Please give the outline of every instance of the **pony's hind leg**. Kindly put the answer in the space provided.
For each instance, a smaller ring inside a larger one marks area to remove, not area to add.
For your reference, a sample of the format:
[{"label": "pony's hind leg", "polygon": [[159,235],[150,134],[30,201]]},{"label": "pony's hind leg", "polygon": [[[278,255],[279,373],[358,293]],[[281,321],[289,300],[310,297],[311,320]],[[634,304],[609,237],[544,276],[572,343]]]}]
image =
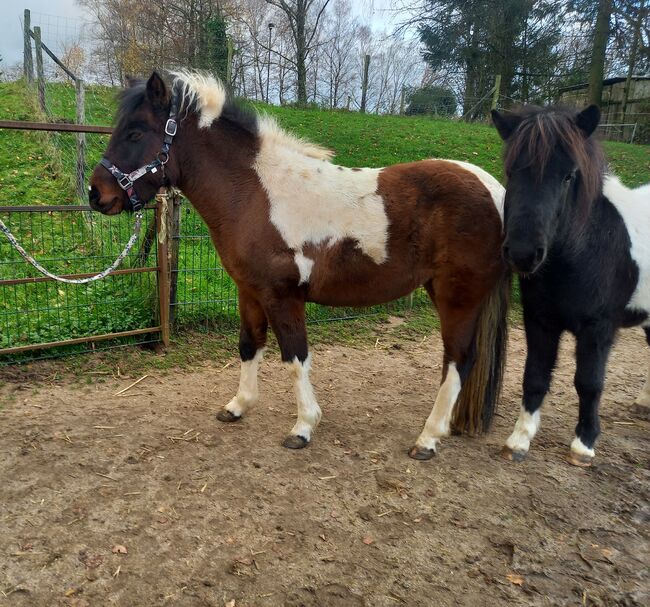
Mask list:
[{"label": "pony's hind leg", "polygon": [[241,417],[258,399],[258,368],[263,355],[266,342],[268,321],[265,312],[257,301],[240,290],[239,295],[240,316],[241,320],[239,346],[241,365],[239,387],[237,393],[232,399],[217,415],[217,419],[223,422],[231,422],[238,421]]},{"label": "pony's hind leg", "polygon": [[313,431],[321,419],[321,410],[316,400],[309,377],[311,365],[311,357],[308,351],[307,335],[306,331],[304,302],[297,299],[284,299],[266,308],[272,328],[278,340],[282,361],[289,365],[294,385],[294,391],[297,403],[297,421],[283,442],[284,447],[292,449],[300,449],[305,447],[309,444]]},{"label": "pony's hind leg", "polygon": [[525,318],[525,327],[528,352],[525,365],[522,403],[519,417],[512,433],[507,440],[502,452],[503,456],[507,459],[518,462],[523,461],[528,453],[531,441],[535,435],[540,425],[540,409],[550,386],[552,372],[555,365],[561,331],[542,326],[536,319]]},{"label": "pony's hind leg", "polygon": [[[644,387],[642,391],[636,400],[636,404],[645,407],[650,407],[650,364],[648,367],[647,375]],[[650,326],[645,328],[646,340],[650,346]]]},{"label": "pony's hind leg", "polygon": [[418,460],[428,460],[434,456],[441,438],[450,434],[450,424],[454,407],[461,390],[463,382],[471,369],[470,351],[478,314],[478,306],[474,309],[460,309],[449,299],[436,298],[431,287],[427,286],[430,297],[436,302],[441,324],[441,333],[445,350],[443,377],[434,405],[415,444],[409,451],[409,456]]},{"label": "pony's hind leg", "polygon": [[590,466],[595,454],[594,449],[595,442],[600,432],[598,410],[604,383],[606,365],[614,338],[614,329],[607,326],[597,326],[588,328],[576,336],[576,371],[574,381],[575,387],[579,397],[579,419],[575,431],[575,437],[571,444],[568,460],[571,464],[583,467]]}]

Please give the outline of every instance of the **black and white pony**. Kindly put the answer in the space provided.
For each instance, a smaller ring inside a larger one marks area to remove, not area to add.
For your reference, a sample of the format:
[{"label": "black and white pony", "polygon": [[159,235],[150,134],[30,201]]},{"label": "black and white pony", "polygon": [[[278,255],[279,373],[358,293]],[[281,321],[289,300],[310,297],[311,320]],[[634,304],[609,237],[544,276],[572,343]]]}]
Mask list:
[{"label": "black and white pony", "polygon": [[[520,416],[504,448],[504,455],[518,462],[524,458],[540,423],[540,407],[549,388],[562,332],[569,331],[576,336],[576,363],[575,386],[579,399],[579,417],[568,459],[574,465],[589,466],[594,456],[594,445],[599,432],[598,408],[603,388],[606,364],[616,332],[621,327],[642,325],[650,345],[650,184],[634,190],[627,188],[614,176],[606,173],[606,165],[600,144],[592,136],[601,114],[595,105],[579,113],[555,108],[528,108],[515,113],[492,113],[494,123],[505,144],[505,169],[508,180],[505,201],[505,236],[503,251],[508,263],[519,273],[528,351],[523,382],[523,401]],[[650,406],[650,369],[646,383],[637,403]]]}]

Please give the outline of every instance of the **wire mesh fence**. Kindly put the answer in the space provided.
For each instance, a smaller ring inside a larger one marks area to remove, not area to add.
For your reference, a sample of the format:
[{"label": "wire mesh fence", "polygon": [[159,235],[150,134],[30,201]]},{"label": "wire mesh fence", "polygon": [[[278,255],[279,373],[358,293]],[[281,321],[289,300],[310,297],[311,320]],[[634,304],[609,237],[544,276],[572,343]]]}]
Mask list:
[{"label": "wire mesh fence", "polygon": [[[91,172],[108,144],[108,134],[93,133],[46,132],[0,129],[0,160],[6,168],[0,180],[0,215],[21,243],[47,268],[59,274],[87,274],[99,272],[116,258],[131,232],[132,220],[126,215],[108,218],[76,208],[54,209],[50,205],[85,205],[85,191]],[[126,273],[118,273],[89,286],[62,285],[37,278],[34,270],[22,261],[4,238],[0,243],[0,348],[20,352],[31,345],[84,340],[91,336],[154,330],[159,318],[160,285],[155,272],[157,265],[153,213],[149,213],[137,247],[125,262]],[[169,301],[171,322],[176,331],[196,326],[233,330],[238,324],[237,287],[222,265],[205,224],[187,201],[181,199],[176,220],[169,231],[171,287]],[[71,65],[61,70],[60,59],[47,52],[37,58],[35,83],[16,82],[4,84],[0,119],[109,125],[116,108],[115,88],[80,81]],[[326,307],[314,304],[307,305],[307,317],[313,323],[401,311],[429,303],[425,292],[417,292],[392,304],[363,309]],[[45,45],[48,32],[39,30],[37,37]],[[11,362],[16,357],[3,355],[0,362]],[[17,205],[30,207],[18,211]]]},{"label": "wire mesh fence", "polygon": [[[19,255],[6,239],[0,239],[0,350],[4,350],[0,361],[7,362],[36,345],[49,348],[64,341],[82,342],[101,341],[110,333],[149,335],[158,332],[157,264],[156,251],[148,245],[146,238],[153,221],[153,213],[149,210],[145,216],[146,226],[137,245],[126,259],[122,269],[104,280],[84,285],[61,284],[39,276]],[[132,221],[126,216],[117,219],[89,216],[89,207],[73,206],[48,206],[16,207],[0,206],[0,218],[11,227],[12,233],[50,270],[60,275],[80,277],[100,271],[116,258],[132,230]]]}]

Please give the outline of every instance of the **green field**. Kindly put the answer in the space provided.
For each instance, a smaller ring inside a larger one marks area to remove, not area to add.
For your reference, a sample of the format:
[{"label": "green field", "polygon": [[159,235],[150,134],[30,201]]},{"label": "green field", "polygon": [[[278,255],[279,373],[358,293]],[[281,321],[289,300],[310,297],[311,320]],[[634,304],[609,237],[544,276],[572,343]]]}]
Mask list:
[{"label": "green field", "polygon": [[[472,162],[502,178],[501,142],[492,126],[439,119],[372,115],[263,106],[258,109],[274,116],[286,129],[336,151],[335,163],[347,166],[380,166],[432,157],[452,158]],[[82,288],[47,284],[0,287],[0,347],[55,340],[146,326],[155,318],[155,286],[151,274],[132,277],[113,277],[102,283]],[[73,189],[76,151],[75,135],[0,130],[0,206],[71,204],[79,201]],[[116,220],[83,213],[29,216],[3,213],[0,217],[10,224],[17,237],[53,270],[72,273],[98,271],[112,261],[128,238],[132,221],[125,215]],[[221,267],[201,220],[187,207],[182,210],[182,233],[179,264],[177,322],[184,325],[232,323],[236,316],[236,289]],[[650,146],[604,143],[613,170],[630,186],[650,182]],[[0,119],[39,120],[46,118],[37,108],[35,92],[19,82],[0,84]],[[105,87],[89,87],[86,94],[86,119],[90,124],[110,124],[115,107],[115,90]],[[74,88],[61,84],[48,84],[46,92],[50,120],[75,121]],[[3,240],[0,244],[0,279],[34,275]],[[101,155],[108,139],[104,136],[87,135],[89,171]],[[314,320],[353,315],[353,310],[330,311],[313,305],[309,315]],[[156,265],[153,256],[147,263]]]}]

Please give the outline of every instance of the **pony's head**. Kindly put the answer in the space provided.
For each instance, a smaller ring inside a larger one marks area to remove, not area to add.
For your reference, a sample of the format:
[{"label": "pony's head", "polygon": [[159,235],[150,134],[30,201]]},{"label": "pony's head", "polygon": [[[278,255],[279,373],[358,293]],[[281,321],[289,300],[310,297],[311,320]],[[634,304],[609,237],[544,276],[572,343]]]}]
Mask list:
[{"label": "pony's head", "polygon": [[597,106],[593,105],[578,113],[558,108],[527,108],[515,113],[492,112],[493,121],[505,144],[505,169],[507,180],[505,203],[505,238],[503,248],[504,257],[516,271],[526,274],[535,272],[543,263],[559,229],[567,222],[577,225],[586,218],[592,203],[601,192],[604,161],[600,145],[591,137],[599,122],[600,112]]},{"label": "pony's head", "polygon": [[[89,196],[90,207],[107,215],[117,214],[125,210],[133,210],[132,196],[128,196],[134,192],[137,198],[144,202],[153,198],[160,187],[164,184],[165,175],[175,174],[173,155],[161,155],[166,126],[170,110],[170,89],[156,72],[146,81],[131,81],[128,86],[120,95],[120,101],[116,124],[104,156],[107,165],[97,164],[90,179]],[[168,161],[163,171],[161,166],[154,166],[152,171],[147,172],[134,182],[132,191],[121,188],[116,174],[111,173],[110,165],[126,175],[157,160]]]}]

